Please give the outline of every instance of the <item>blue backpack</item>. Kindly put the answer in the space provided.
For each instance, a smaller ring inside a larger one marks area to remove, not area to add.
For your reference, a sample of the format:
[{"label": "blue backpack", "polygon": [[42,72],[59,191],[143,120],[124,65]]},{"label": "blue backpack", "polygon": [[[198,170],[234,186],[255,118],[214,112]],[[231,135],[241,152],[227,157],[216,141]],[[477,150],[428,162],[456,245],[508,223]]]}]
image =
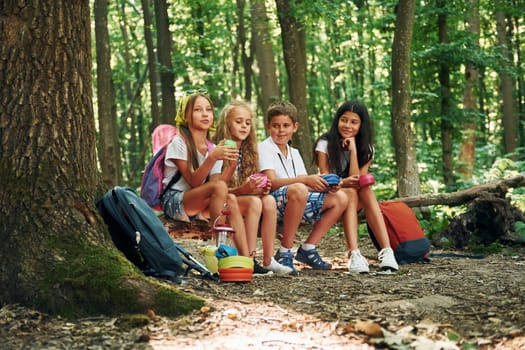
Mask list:
[{"label": "blue backpack", "polygon": [[[161,221],[147,204],[130,188],[117,186],[107,192],[96,204],[101,215],[108,226],[111,237],[116,247],[135,265],[146,275],[169,280],[181,284],[181,275],[185,275],[191,269],[195,269],[204,277],[216,280],[209,270],[201,264],[189,253],[174,242]],[[187,269],[183,269],[183,263],[187,265]]]},{"label": "blue backpack", "polygon": [[[164,177],[165,159],[167,149],[169,142],[159,149],[148,163],[144,171],[141,184],[140,196],[154,211],[162,211],[161,202],[162,197],[166,191],[168,189],[180,179],[181,173],[177,171],[170,180],[167,186],[163,189],[163,185],[162,181]],[[208,148],[208,153],[212,152],[214,145],[208,140],[206,140]]]}]

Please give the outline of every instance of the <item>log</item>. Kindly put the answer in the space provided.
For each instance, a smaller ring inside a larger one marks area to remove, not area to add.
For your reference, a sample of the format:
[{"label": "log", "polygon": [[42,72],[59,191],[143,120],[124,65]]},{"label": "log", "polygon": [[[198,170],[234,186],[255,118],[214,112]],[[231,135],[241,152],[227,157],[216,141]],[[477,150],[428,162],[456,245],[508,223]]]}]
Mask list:
[{"label": "log", "polygon": [[485,193],[491,193],[503,198],[508,191],[509,188],[517,188],[525,186],[525,175],[522,174],[511,178],[500,180],[479,185],[455,192],[424,195],[397,198],[391,201],[401,201],[405,203],[410,207],[423,207],[436,205],[457,206],[468,203]]},{"label": "log", "polygon": [[210,225],[208,221],[201,220],[197,220],[190,222],[179,221],[170,219],[162,215],[161,220],[163,222],[164,226],[170,235],[174,240],[181,239],[196,239],[206,241],[212,239],[212,235],[210,229]]},{"label": "log", "polygon": [[[479,185],[463,190],[455,192],[405,197],[393,199],[392,201],[401,201],[413,208],[436,205],[457,206],[468,203],[485,194],[492,194],[503,199],[509,188],[525,187],[525,175],[520,175],[515,177]],[[212,239],[209,223],[206,221],[182,222],[160,217],[173,239],[188,238],[193,239],[208,240]],[[360,214],[360,222],[364,222],[364,215]],[[277,232],[281,232],[281,225],[278,225]]]}]

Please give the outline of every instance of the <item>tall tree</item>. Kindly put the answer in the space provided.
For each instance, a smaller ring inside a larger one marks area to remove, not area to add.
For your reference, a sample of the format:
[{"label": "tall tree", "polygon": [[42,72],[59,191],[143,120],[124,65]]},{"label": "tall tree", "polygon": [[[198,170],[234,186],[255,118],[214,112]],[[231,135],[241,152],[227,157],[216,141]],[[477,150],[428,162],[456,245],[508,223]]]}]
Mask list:
[{"label": "tall tree", "polygon": [[95,202],[103,192],[97,167],[95,144],[95,126],[92,103],[90,8],[88,1],[42,0],[34,2],[0,1],[0,62],[0,78],[4,85],[0,92],[0,178],[2,190],[0,196],[0,269],[0,304],[18,303],[44,311],[67,315],[112,314],[126,312],[143,312],[150,307],[167,314],[177,314],[203,304],[199,301],[191,299],[171,287],[147,280],[113,247],[102,221],[96,213]]},{"label": "tall tree", "polygon": [[175,115],[176,106],[175,103],[175,85],[174,87],[175,76],[173,72],[172,57],[172,38],[169,26],[168,6],[166,0],[155,0],[155,13],[157,32],[157,48],[159,64],[159,69],[161,88],[161,113],[163,123],[172,123]]},{"label": "tall tree", "polygon": [[113,107],[112,76],[110,61],[111,54],[109,42],[108,23],[107,19],[108,11],[108,0],[94,0],[94,8],[96,47],[97,73],[97,93],[100,135],[99,149],[101,170],[103,180],[107,187],[112,187],[121,183],[122,174],[120,156],[120,149],[118,139],[118,129]]},{"label": "tall tree", "polygon": [[391,121],[398,175],[398,195],[401,197],[416,195],[420,193],[414,134],[411,124],[410,66],[410,53],[415,7],[415,0],[400,0],[397,9],[395,30],[392,51],[392,117]]},{"label": "tall tree", "polygon": [[238,20],[237,29],[238,44],[240,49],[242,66],[243,66],[244,99],[247,101],[251,101],[252,90],[252,86],[251,82],[252,78],[252,70],[253,56],[248,54],[247,42],[245,26],[245,20],[244,11],[247,3],[243,0],[237,0],[237,16]]},{"label": "tall tree", "polygon": [[147,49],[149,85],[151,100],[151,116],[152,124],[151,122],[150,132],[152,132],[155,127],[163,123],[164,120],[160,118],[159,103],[158,95],[157,78],[158,74],[157,69],[157,59],[154,46],[152,33],[153,25],[150,8],[150,4],[149,0],[142,0],[142,6],[144,26],[144,36]]},{"label": "tall tree", "polygon": [[301,151],[303,157],[308,170],[313,170],[313,157],[312,152],[313,142],[311,132],[311,127],[308,118],[306,95],[306,69],[307,71],[306,59],[305,34],[304,27],[297,16],[298,6],[302,4],[302,1],[288,0],[276,0],[279,21],[281,29],[281,33],[284,58],[288,80],[288,87],[290,100],[296,107],[298,111],[298,119],[300,126],[298,132],[293,136],[293,141]]},{"label": "tall tree", "polygon": [[258,77],[260,82],[261,96],[261,104],[263,115],[270,103],[275,100],[280,99],[280,92],[276,72],[277,72],[272,44],[268,26],[268,18],[266,12],[265,0],[251,0],[252,43],[254,44],[254,49],[259,72]]},{"label": "tall tree", "polygon": [[[478,82],[478,69],[473,61],[467,61],[465,67],[465,88],[463,94],[463,105],[465,117],[462,127],[462,138],[460,147],[459,158],[461,162],[458,168],[458,172],[466,179],[471,179],[474,171],[475,163],[476,134],[479,116],[479,111],[477,107],[475,89]],[[467,30],[471,36],[471,41],[472,51],[479,51],[480,24],[479,11],[479,0],[467,0],[469,7],[467,15]]]},{"label": "tall tree", "polygon": [[[441,96],[441,140],[443,171],[443,176],[445,185],[450,186],[455,182],[453,174],[454,170],[453,161],[453,148],[452,133],[453,129],[451,121],[451,113],[452,109],[450,79],[450,69],[448,60],[444,59],[440,55],[439,70],[439,77]],[[438,15],[438,29],[439,43],[445,45],[449,44],[446,5],[446,0],[438,0],[437,5],[440,11]]]},{"label": "tall tree", "polygon": [[[502,104],[503,136],[504,152],[508,154],[515,152],[518,145],[518,131],[519,119],[515,112],[514,93],[514,80],[511,73],[514,69],[513,64],[513,55],[511,49],[511,39],[509,36],[511,32],[511,26],[507,22],[510,18],[501,7],[505,6],[504,1],[498,1],[500,7],[496,11],[497,44],[501,54],[500,88],[500,93]],[[517,159],[516,154],[513,158]]]}]

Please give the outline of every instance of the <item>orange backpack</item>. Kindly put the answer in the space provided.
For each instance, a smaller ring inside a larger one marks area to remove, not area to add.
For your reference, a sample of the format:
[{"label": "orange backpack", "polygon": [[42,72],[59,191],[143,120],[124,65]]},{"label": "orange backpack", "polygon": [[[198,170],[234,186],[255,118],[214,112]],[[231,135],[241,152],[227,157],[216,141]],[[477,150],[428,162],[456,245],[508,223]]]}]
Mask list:
[{"label": "orange backpack", "polygon": [[[378,203],[384,218],[391,246],[398,264],[404,264],[418,262],[429,262],[430,243],[411,208],[403,202],[397,201],[386,201]],[[380,246],[377,242],[369,225],[368,226],[368,232],[376,248],[379,250]]]}]

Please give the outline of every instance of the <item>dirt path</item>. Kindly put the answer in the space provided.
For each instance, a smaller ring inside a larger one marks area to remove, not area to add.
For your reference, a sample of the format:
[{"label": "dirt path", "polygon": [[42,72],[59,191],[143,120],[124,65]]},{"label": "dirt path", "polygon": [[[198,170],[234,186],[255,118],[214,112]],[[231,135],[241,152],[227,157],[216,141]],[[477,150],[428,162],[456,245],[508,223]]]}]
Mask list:
[{"label": "dirt path", "polygon": [[[217,283],[203,280],[192,273],[183,289],[208,299],[208,306],[194,313],[176,320],[157,317],[140,327],[125,329],[119,326],[123,320],[106,318],[83,320],[73,324],[31,311],[11,306],[4,307],[0,313],[0,334],[7,349],[34,348],[69,349],[73,348],[180,349],[467,349],[525,349],[525,252],[524,248],[509,250],[504,254],[495,254],[482,259],[434,257],[429,264],[404,265],[397,274],[379,274],[373,265],[371,274],[354,276],[347,273],[342,237],[326,237],[319,248],[322,255],[334,265],[333,270],[320,272],[298,266],[301,271],[297,277],[258,277],[247,283]],[[178,242],[199,259],[198,246],[205,244],[201,241],[188,240]],[[369,258],[375,258],[376,251],[364,240],[361,251]]]}]

